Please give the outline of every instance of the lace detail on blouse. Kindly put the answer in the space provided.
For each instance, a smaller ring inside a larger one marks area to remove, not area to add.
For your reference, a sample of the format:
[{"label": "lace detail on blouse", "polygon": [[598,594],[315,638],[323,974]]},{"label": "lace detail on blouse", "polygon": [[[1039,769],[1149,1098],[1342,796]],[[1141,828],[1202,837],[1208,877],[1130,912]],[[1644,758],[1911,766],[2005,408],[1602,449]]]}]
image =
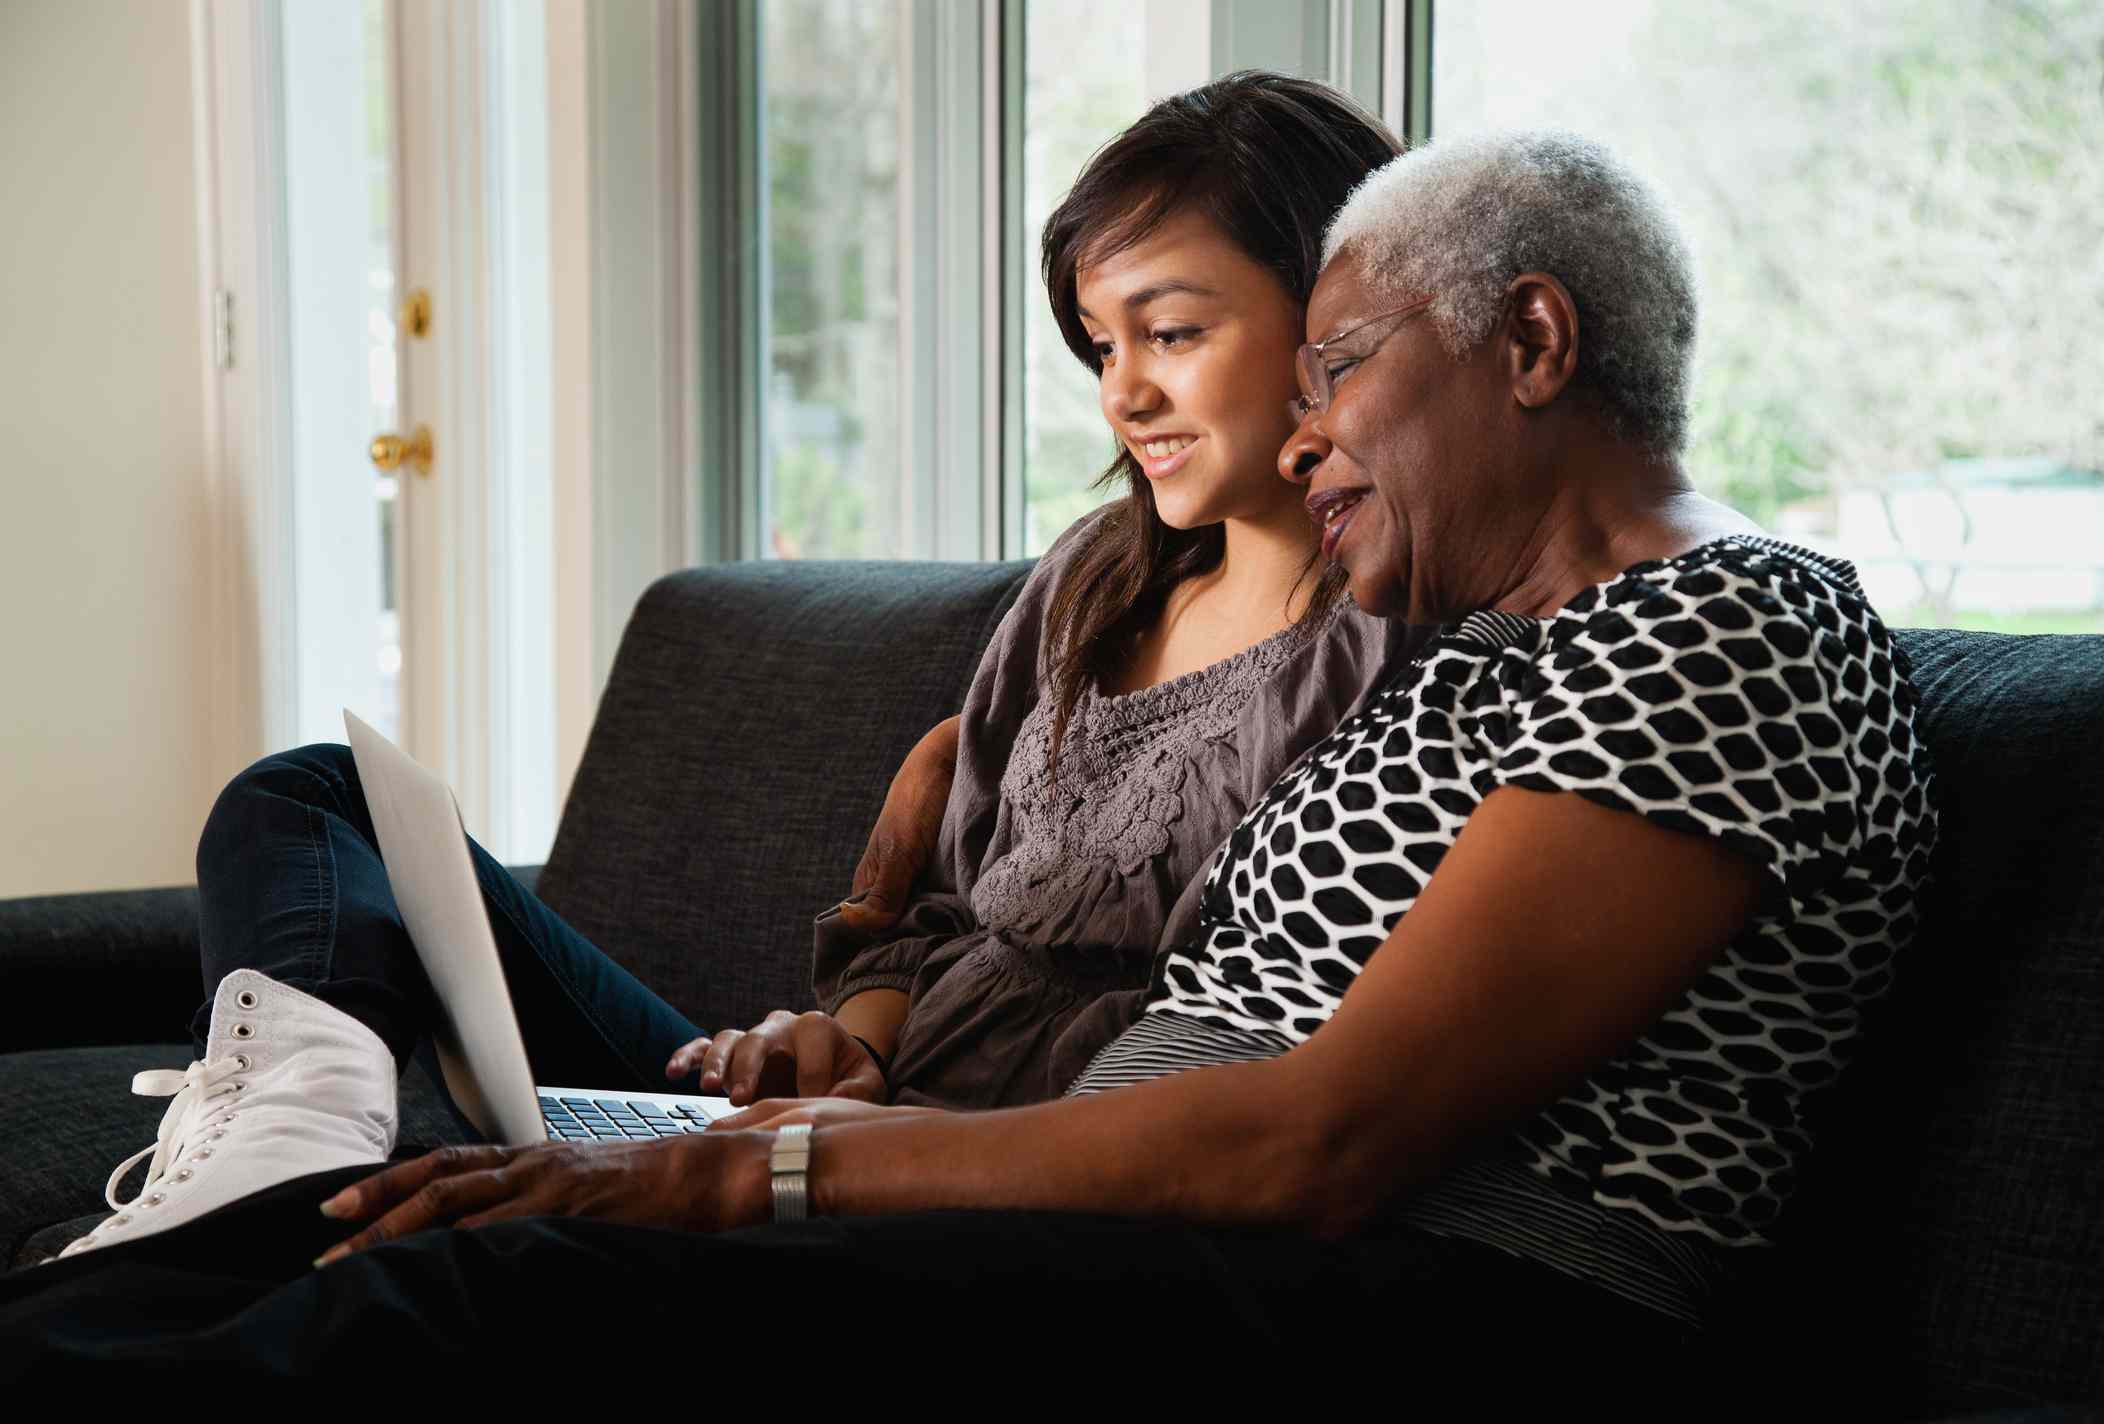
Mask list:
[{"label": "lace detail on blouse", "polygon": [[1056,789],[1051,774],[1052,699],[1043,681],[1035,704],[1021,724],[1000,788],[1010,816],[1009,846],[971,890],[972,908],[982,928],[1025,932],[1080,897],[1090,880],[1134,876],[1170,848],[1174,827],[1184,816],[1184,783],[1200,745],[1232,736],[1256,691],[1296,651],[1323,632],[1348,604],[1341,599],[1329,612],[1305,624],[1296,624],[1222,662],[1129,694],[1104,696],[1088,685],[1076,705],[1063,738]]}]

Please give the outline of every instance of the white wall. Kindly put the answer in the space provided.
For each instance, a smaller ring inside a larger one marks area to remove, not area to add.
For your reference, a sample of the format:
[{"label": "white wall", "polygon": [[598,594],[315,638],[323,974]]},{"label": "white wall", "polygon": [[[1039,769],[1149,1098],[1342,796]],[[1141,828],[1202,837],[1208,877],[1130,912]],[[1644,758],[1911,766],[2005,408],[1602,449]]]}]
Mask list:
[{"label": "white wall", "polygon": [[233,770],[214,749],[215,697],[205,415],[188,7],[173,0],[7,0],[0,8],[0,179],[9,198],[0,233],[0,896],[191,881],[197,833],[217,788]]}]

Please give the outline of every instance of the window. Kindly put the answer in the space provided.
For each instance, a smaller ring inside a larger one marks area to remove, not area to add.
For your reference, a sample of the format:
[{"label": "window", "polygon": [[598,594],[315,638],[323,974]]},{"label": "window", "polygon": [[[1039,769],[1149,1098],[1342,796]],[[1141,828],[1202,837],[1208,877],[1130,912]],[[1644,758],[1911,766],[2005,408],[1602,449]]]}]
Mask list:
[{"label": "window", "polygon": [[1531,0],[1489,0],[1436,10],[1434,136],[1485,127],[1554,124],[1597,136],[1631,161],[1680,209],[1705,289],[1689,468],[1700,485],[1785,536],[1856,561],[1873,600],[1893,623],[2030,631],[2104,631],[2104,347],[2104,284],[2095,260],[2104,214],[2104,11],[2082,0],[2019,5],[1881,0],[1843,7],[1803,0],[1692,6],[1634,0],[1577,7]]},{"label": "window", "polygon": [[[367,273],[368,382],[373,430],[399,430],[398,355],[394,314],[390,309],[396,297],[393,220],[394,159],[385,7],[376,0],[366,0],[362,11],[365,96],[370,268]],[[375,726],[390,738],[399,734],[402,637],[395,552],[400,521],[399,477],[390,473],[374,480],[379,531],[380,612],[376,663],[379,681]]]}]

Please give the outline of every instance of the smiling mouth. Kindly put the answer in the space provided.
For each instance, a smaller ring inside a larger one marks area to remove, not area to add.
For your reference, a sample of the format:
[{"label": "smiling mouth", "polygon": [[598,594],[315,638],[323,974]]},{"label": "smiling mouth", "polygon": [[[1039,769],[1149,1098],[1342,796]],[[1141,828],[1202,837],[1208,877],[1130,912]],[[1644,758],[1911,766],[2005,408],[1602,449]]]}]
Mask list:
[{"label": "smiling mouth", "polygon": [[1128,447],[1139,462],[1144,473],[1151,479],[1161,479],[1176,471],[1185,463],[1192,448],[1198,441],[1196,436],[1175,435],[1144,441],[1128,441]]},{"label": "smiling mouth", "polygon": [[1334,557],[1335,550],[1353,516],[1370,492],[1367,487],[1328,490],[1311,497],[1306,504],[1309,515],[1321,531],[1321,552],[1325,558]]},{"label": "smiling mouth", "polygon": [[1196,437],[1177,436],[1164,439],[1142,442],[1136,446],[1147,458],[1157,460],[1166,458],[1196,442]]}]

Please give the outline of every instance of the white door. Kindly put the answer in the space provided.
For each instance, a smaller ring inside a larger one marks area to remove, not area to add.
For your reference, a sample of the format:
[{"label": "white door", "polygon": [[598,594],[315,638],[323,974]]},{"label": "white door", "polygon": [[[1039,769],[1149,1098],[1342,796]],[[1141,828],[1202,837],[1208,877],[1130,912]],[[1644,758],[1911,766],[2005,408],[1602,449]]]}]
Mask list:
[{"label": "white door", "polygon": [[539,859],[552,835],[555,809],[550,597],[546,15],[540,0],[212,0],[220,316],[236,335],[219,361],[226,458],[251,528],[240,542],[252,559],[259,749],[342,738],[345,707],[372,722],[455,786],[469,830],[506,859]]}]

